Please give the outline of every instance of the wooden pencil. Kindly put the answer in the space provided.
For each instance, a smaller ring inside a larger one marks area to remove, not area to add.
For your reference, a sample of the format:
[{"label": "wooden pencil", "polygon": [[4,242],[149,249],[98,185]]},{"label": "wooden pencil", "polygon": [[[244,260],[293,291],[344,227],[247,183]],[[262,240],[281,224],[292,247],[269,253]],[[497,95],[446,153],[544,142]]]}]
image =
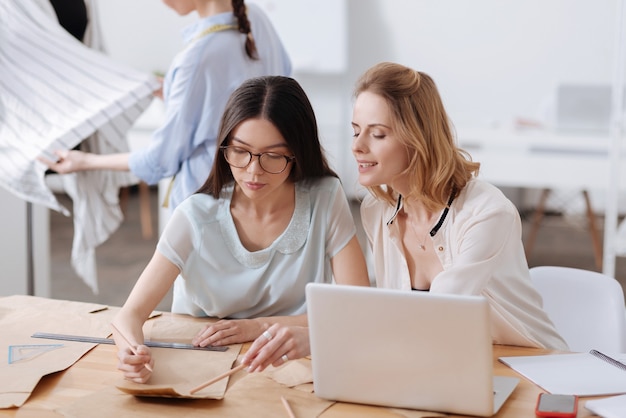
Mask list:
[{"label": "wooden pencil", "polygon": [[289,403],[285,397],[283,396],[281,396],[281,400],[287,412],[289,418],[296,418],[294,413]]},{"label": "wooden pencil", "polygon": [[[134,355],[138,355],[138,352],[137,352],[135,347],[126,337],[123,333],[121,333],[119,329],[112,323],[111,322],[111,326],[118,334],[129,346],[131,351]],[[154,372],[151,366],[147,363],[143,364],[150,372]]]},{"label": "wooden pencil", "polygon": [[213,378],[190,390],[190,394],[193,394],[210,385],[231,375],[241,370],[247,366],[244,364],[240,364],[232,369]]}]

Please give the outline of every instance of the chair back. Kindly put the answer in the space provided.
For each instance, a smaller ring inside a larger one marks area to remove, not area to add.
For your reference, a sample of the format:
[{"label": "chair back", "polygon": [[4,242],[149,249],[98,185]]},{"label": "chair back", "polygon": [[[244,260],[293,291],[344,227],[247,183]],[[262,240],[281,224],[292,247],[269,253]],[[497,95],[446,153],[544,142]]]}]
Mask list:
[{"label": "chair back", "polygon": [[539,266],[530,269],[531,277],[543,300],[544,309],[554,324],[557,330],[567,343],[572,352],[587,352],[592,349],[613,353],[626,353],[626,313],[623,290],[619,282],[612,277],[598,272],[568,267],[552,266]]}]

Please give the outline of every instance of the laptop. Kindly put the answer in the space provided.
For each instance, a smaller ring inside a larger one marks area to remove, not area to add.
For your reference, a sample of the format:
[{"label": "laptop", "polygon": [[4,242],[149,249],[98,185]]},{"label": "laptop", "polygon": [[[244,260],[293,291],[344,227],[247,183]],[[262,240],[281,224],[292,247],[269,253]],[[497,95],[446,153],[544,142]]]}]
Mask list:
[{"label": "laptop", "polygon": [[519,382],[515,377],[493,377],[492,341],[490,331],[489,307],[484,297],[435,294],[332,284],[311,283],[306,286],[307,305],[314,388],[316,396],[326,399],[354,403],[481,416],[491,416],[497,412]]}]

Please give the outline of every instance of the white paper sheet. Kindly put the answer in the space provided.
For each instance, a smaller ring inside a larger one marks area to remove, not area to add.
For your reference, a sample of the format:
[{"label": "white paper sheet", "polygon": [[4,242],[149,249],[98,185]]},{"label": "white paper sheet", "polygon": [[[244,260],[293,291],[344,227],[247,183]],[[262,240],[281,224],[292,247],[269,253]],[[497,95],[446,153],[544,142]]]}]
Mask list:
[{"label": "white paper sheet", "polygon": [[[502,357],[499,360],[550,393],[557,394],[568,394],[582,396],[589,396],[619,394],[626,393],[626,370],[617,367],[589,353],[573,353],[571,354],[556,354],[550,355]],[[626,354],[609,354],[612,358],[622,362],[626,362]]]},{"label": "white paper sheet", "polygon": [[608,398],[600,399],[588,400],[585,404],[586,409],[604,418],[621,418],[626,417],[626,395],[621,395],[619,396],[613,396]]}]

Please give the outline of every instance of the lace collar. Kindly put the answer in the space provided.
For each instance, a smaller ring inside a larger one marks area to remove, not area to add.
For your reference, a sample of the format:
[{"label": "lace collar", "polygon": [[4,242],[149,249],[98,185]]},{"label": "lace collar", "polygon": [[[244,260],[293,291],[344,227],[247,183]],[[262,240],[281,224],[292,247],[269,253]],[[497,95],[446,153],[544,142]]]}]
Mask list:
[{"label": "lace collar", "polygon": [[220,228],[225,244],[229,249],[232,255],[242,264],[250,268],[258,268],[268,263],[276,251],[285,254],[295,253],[303,246],[307,239],[309,231],[311,214],[310,195],[309,191],[304,189],[297,183],[295,187],[295,209],[290,222],[284,232],[268,247],[258,251],[250,252],[241,244],[230,210],[230,204],[232,197],[233,189],[232,185],[224,189],[221,197],[223,198],[218,217]]}]

